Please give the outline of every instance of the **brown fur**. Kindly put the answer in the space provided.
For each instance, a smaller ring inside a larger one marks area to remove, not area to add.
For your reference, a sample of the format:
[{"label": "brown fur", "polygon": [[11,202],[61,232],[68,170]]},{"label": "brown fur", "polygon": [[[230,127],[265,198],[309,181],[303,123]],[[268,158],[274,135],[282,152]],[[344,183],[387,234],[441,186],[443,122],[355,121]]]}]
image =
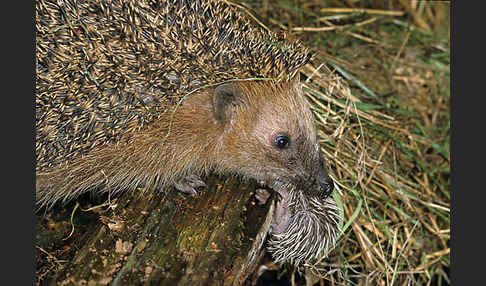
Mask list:
[{"label": "brown fur", "polygon": [[[207,89],[187,97],[184,102],[177,110],[173,119],[169,137],[165,138],[168,132],[171,112],[164,113],[153,125],[132,134],[125,134],[124,140],[117,143],[99,146],[87,155],[80,156],[67,165],[62,165],[49,171],[37,173],[37,199],[40,205],[51,205],[59,200],[66,202],[89,190],[99,189],[103,192],[110,191],[115,193],[124,190],[132,190],[143,185],[148,190],[167,187],[180,179],[192,174],[202,175],[212,171],[219,173],[234,173],[259,180],[280,181],[291,181],[296,178],[305,177],[308,169],[319,168],[320,160],[307,160],[306,157],[315,158],[318,153],[313,117],[297,81],[284,83],[266,82],[247,82],[235,83],[241,91],[241,102],[235,106],[231,105],[227,111],[229,120],[222,122],[216,120],[213,113],[213,88]],[[272,136],[277,133],[285,133],[296,139],[292,144],[302,144],[293,152],[283,152],[274,147]]]},{"label": "brown fur", "polygon": [[[270,83],[254,83],[241,85],[246,104],[239,105],[234,114],[234,121],[229,127],[222,139],[224,148],[220,151],[221,161],[225,163],[224,157],[228,162],[226,169],[245,174],[254,178],[266,180],[276,180],[283,177],[294,177],[304,166],[305,157],[317,152],[315,127],[313,121],[313,116],[300,88],[300,84],[296,81],[277,85]],[[273,137],[277,134],[288,134],[294,142],[290,143],[307,150],[305,155],[295,150],[287,152],[276,149],[273,143]]]}]

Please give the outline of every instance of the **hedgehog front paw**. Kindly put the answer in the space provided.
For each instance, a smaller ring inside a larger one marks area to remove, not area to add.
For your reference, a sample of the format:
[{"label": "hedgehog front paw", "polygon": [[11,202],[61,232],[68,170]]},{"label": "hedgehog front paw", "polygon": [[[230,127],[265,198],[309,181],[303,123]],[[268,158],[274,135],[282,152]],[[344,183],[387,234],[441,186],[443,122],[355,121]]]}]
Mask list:
[{"label": "hedgehog front paw", "polygon": [[197,195],[198,193],[196,189],[196,188],[201,187],[206,187],[205,183],[199,176],[195,175],[189,175],[180,180],[176,181],[173,185],[176,189],[184,193]]}]

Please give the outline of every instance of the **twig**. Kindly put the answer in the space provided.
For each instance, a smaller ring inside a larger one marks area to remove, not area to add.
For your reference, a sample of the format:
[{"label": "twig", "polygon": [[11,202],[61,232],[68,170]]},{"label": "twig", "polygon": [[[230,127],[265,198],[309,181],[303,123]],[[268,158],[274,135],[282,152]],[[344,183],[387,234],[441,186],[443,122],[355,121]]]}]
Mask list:
[{"label": "twig", "polygon": [[330,31],[338,29],[337,25],[332,27],[295,27],[290,30],[298,32],[306,31],[319,32],[326,31]]},{"label": "twig", "polygon": [[[364,21],[353,24],[341,25],[332,25],[324,27],[295,27],[291,29],[292,31],[299,32],[307,31],[316,32],[329,31],[336,30],[340,30],[354,26],[358,27],[375,22],[378,18],[371,18]],[[322,18],[320,19],[324,21],[329,25],[328,21]]]},{"label": "twig", "polygon": [[375,9],[348,8],[323,8],[319,11],[321,12],[326,13],[357,13],[374,14],[390,16],[402,16],[406,13],[402,11],[383,10]]},{"label": "twig", "polygon": [[413,27],[411,27],[407,33],[403,42],[399,49],[399,50],[396,55],[392,63],[390,70],[393,72],[395,66],[397,61],[399,58],[404,49],[404,48],[408,42],[410,36],[413,29]]},{"label": "twig", "polygon": [[267,32],[271,32],[271,30],[254,16],[245,6],[229,1],[224,1],[227,3],[232,6],[234,6],[240,9],[241,9],[250,17],[259,25],[264,28]]},{"label": "twig", "polygon": [[378,96],[368,88],[360,81],[355,77],[345,71],[336,64],[330,61],[329,60],[329,64],[334,68],[344,77],[349,80],[353,82],[359,87],[367,94],[371,96],[376,98]]},{"label": "twig", "polygon": [[[380,162],[392,140],[391,138],[385,143],[385,146],[383,147],[377,160],[378,161]],[[365,187],[369,184],[374,175],[375,171],[379,164],[375,164],[370,174],[370,175],[365,183]],[[396,130],[395,130],[392,136],[393,137],[395,137],[397,132]]]},{"label": "twig", "polygon": [[70,233],[67,237],[62,239],[62,240],[66,240],[69,239],[74,232],[75,226],[74,228],[73,217],[76,210],[79,206],[79,203],[77,202],[72,212],[70,217],[70,221],[72,228]]}]

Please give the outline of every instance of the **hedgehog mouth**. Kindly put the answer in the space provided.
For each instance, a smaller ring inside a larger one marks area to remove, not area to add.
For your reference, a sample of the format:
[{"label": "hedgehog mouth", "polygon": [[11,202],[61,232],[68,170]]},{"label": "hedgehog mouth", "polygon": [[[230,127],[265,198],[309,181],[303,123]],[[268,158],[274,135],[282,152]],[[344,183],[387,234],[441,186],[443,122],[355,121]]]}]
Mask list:
[{"label": "hedgehog mouth", "polygon": [[281,189],[274,190],[278,195],[275,205],[275,212],[273,218],[271,233],[274,234],[279,234],[285,231],[290,221],[292,214],[291,209],[290,211],[291,197],[290,192],[286,189],[281,188]]},{"label": "hedgehog mouth", "polygon": [[257,190],[263,190],[262,195],[257,199],[262,204],[266,203],[271,194],[267,191],[270,190],[274,193],[277,194],[277,198],[275,202],[275,209],[273,217],[271,226],[270,233],[277,234],[282,233],[287,227],[290,221],[291,216],[290,207],[291,202],[291,198],[289,190],[289,184],[282,181],[260,181],[257,185]]}]

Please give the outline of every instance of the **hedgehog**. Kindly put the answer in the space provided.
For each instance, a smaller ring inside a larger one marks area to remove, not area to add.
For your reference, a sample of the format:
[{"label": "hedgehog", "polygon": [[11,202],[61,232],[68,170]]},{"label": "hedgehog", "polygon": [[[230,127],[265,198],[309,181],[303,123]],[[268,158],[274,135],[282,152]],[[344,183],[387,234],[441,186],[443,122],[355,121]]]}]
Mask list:
[{"label": "hedgehog", "polygon": [[304,96],[299,76],[299,69],[310,60],[311,54],[301,43],[282,34],[256,27],[231,3],[216,0],[170,1],[144,0],[37,0],[35,15],[36,55],[36,200],[38,208],[50,208],[57,203],[66,203],[87,192],[116,194],[141,189],[145,191],[163,190],[172,187],[184,193],[197,194],[197,188],[205,185],[202,177],[209,174],[231,174],[263,182],[279,195],[268,248],[277,262],[289,262],[297,265],[317,259],[334,243],[338,232],[339,218],[335,202],[330,195],[334,187],[318,142],[312,111]]}]

